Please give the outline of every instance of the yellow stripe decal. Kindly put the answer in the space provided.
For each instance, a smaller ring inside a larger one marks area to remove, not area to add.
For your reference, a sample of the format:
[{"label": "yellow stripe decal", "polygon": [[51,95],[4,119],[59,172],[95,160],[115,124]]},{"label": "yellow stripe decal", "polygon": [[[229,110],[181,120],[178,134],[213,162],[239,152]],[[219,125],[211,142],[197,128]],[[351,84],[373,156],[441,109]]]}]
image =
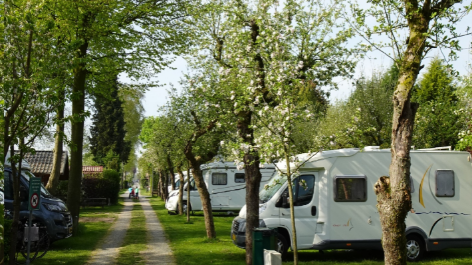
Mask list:
[{"label": "yellow stripe decal", "polygon": [[425,172],[420,185],[419,190],[419,201],[421,205],[425,208],[424,202],[423,199],[423,188],[422,190],[424,180],[427,173],[432,166],[431,164]]}]

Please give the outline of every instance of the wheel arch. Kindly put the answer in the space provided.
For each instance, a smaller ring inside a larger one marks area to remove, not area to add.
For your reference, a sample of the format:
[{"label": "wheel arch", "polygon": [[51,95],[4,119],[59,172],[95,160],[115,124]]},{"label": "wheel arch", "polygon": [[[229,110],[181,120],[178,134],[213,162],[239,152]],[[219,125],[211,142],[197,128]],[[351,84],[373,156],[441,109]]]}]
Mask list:
[{"label": "wheel arch", "polygon": [[427,234],[424,231],[424,230],[419,227],[415,226],[410,226],[405,230],[405,234],[406,236],[411,235],[418,235],[422,240],[423,238],[423,244],[424,242],[427,252],[428,250],[428,246],[427,242],[428,238]]}]

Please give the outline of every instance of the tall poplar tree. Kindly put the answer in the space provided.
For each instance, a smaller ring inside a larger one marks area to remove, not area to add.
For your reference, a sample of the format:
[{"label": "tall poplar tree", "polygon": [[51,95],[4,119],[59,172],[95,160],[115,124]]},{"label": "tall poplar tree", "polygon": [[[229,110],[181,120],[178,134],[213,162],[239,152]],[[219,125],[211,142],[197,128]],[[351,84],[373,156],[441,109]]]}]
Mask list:
[{"label": "tall poplar tree", "polygon": [[122,102],[118,95],[119,83],[116,76],[112,80],[107,80],[100,85],[102,91],[107,91],[108,94],[104,95],[99,92],[95,94],[94,99],[95,114],[93,115],[92,120],[93,124],[90,130],[90,149],[96,162],[107,167],[105,157],[111,152],[119,157],[119,162],[126,163],[130,153],[131,147],[131,143],[125,140],[126,133],[125,129],[124,112],[122,105]]}]

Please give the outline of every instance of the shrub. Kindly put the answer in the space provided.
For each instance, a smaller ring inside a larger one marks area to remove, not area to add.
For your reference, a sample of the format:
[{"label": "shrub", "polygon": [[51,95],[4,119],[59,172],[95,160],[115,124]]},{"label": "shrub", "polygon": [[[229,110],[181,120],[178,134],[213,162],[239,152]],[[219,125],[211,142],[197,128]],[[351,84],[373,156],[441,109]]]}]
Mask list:
[{"label": "shrub", "polygon": [[87,178],[83,179],[83,183],[82,186],[84,193],[85,198],[109,198],[111,204],[115,204],[118,202],[118,198],[120,187],[120,174],[114,170],[104,170],[101,178]]}]

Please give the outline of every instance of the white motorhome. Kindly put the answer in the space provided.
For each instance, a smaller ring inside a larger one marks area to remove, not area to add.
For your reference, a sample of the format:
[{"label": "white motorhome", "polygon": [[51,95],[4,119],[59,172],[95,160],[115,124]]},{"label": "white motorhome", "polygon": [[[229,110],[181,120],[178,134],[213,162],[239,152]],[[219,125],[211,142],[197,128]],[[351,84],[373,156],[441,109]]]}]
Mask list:
[{"label": "white motorhome", "polygon": [[[370,147],[363,150],[351,149],[324,151],[310,158],[308,154],[298,155],[299,161],[309,160],[299,169],[299,175],[294,178],[294,199],[298,249],[381,249],[381,226],[376,205],[376,196],[373,188],[376,181],[382,176],[388,176],[391,159],[390,149],[380,149],[376,147]],[[470,154],[466,152],[435,150],[411,150],[411,176],[412,208],[406,219],[407,253],[409,261],[419,260],[425,252],[453,248],[472,247],[472,167]],[[291,245],[292,233],[286,178],[277,174],[260,193],[260,207],[259,214],[261,226],[278,229],[278,251],[284,254]],[[245,222],[246,212],[244,207],[234,220],[231,233],[233,243],[241,248],[245,248]],[[285,161],[277,165],[282,171],[286,171]]]},{"label": "white motorhome", "polygon": [[[243,169],[238,170],[234,162],[215,162],[206,165],[202,165],[203,177],[209,193],[213,211],[239,211],[245,204],[246,187],[245,180],[245,173]],[[195,186],[193,177],[190,182],[190,206],[192,211],[199,211],[203,210],[200,196]],[[179,190],[175,190],[170,193],[166,202],[165,206],[168,211],[178,211]],[[264,165],[261,169],[262,178],[261,183],[261,188],[265,185],[275,173],[275,165]],[[186,211],[187,192],[184,192],[183,198],[184,204],[184,211]],[[185,185],[183,190],[187,190],[187,185]]]},{"label": "white motorhome", "polygon": [[[175,190],[178,190],[180,185],[180,175],[178,174],[176,174],[174,180],[175,178]],[[187,172],[185,171],[183,172],[184,178],[184,183],[188,182],[187,181]],[[168,192],[171,193],[173,191],[172,186],[173,185],[168,185]],[[192,179],[192,174],[190,174],[190,175]]]}]

